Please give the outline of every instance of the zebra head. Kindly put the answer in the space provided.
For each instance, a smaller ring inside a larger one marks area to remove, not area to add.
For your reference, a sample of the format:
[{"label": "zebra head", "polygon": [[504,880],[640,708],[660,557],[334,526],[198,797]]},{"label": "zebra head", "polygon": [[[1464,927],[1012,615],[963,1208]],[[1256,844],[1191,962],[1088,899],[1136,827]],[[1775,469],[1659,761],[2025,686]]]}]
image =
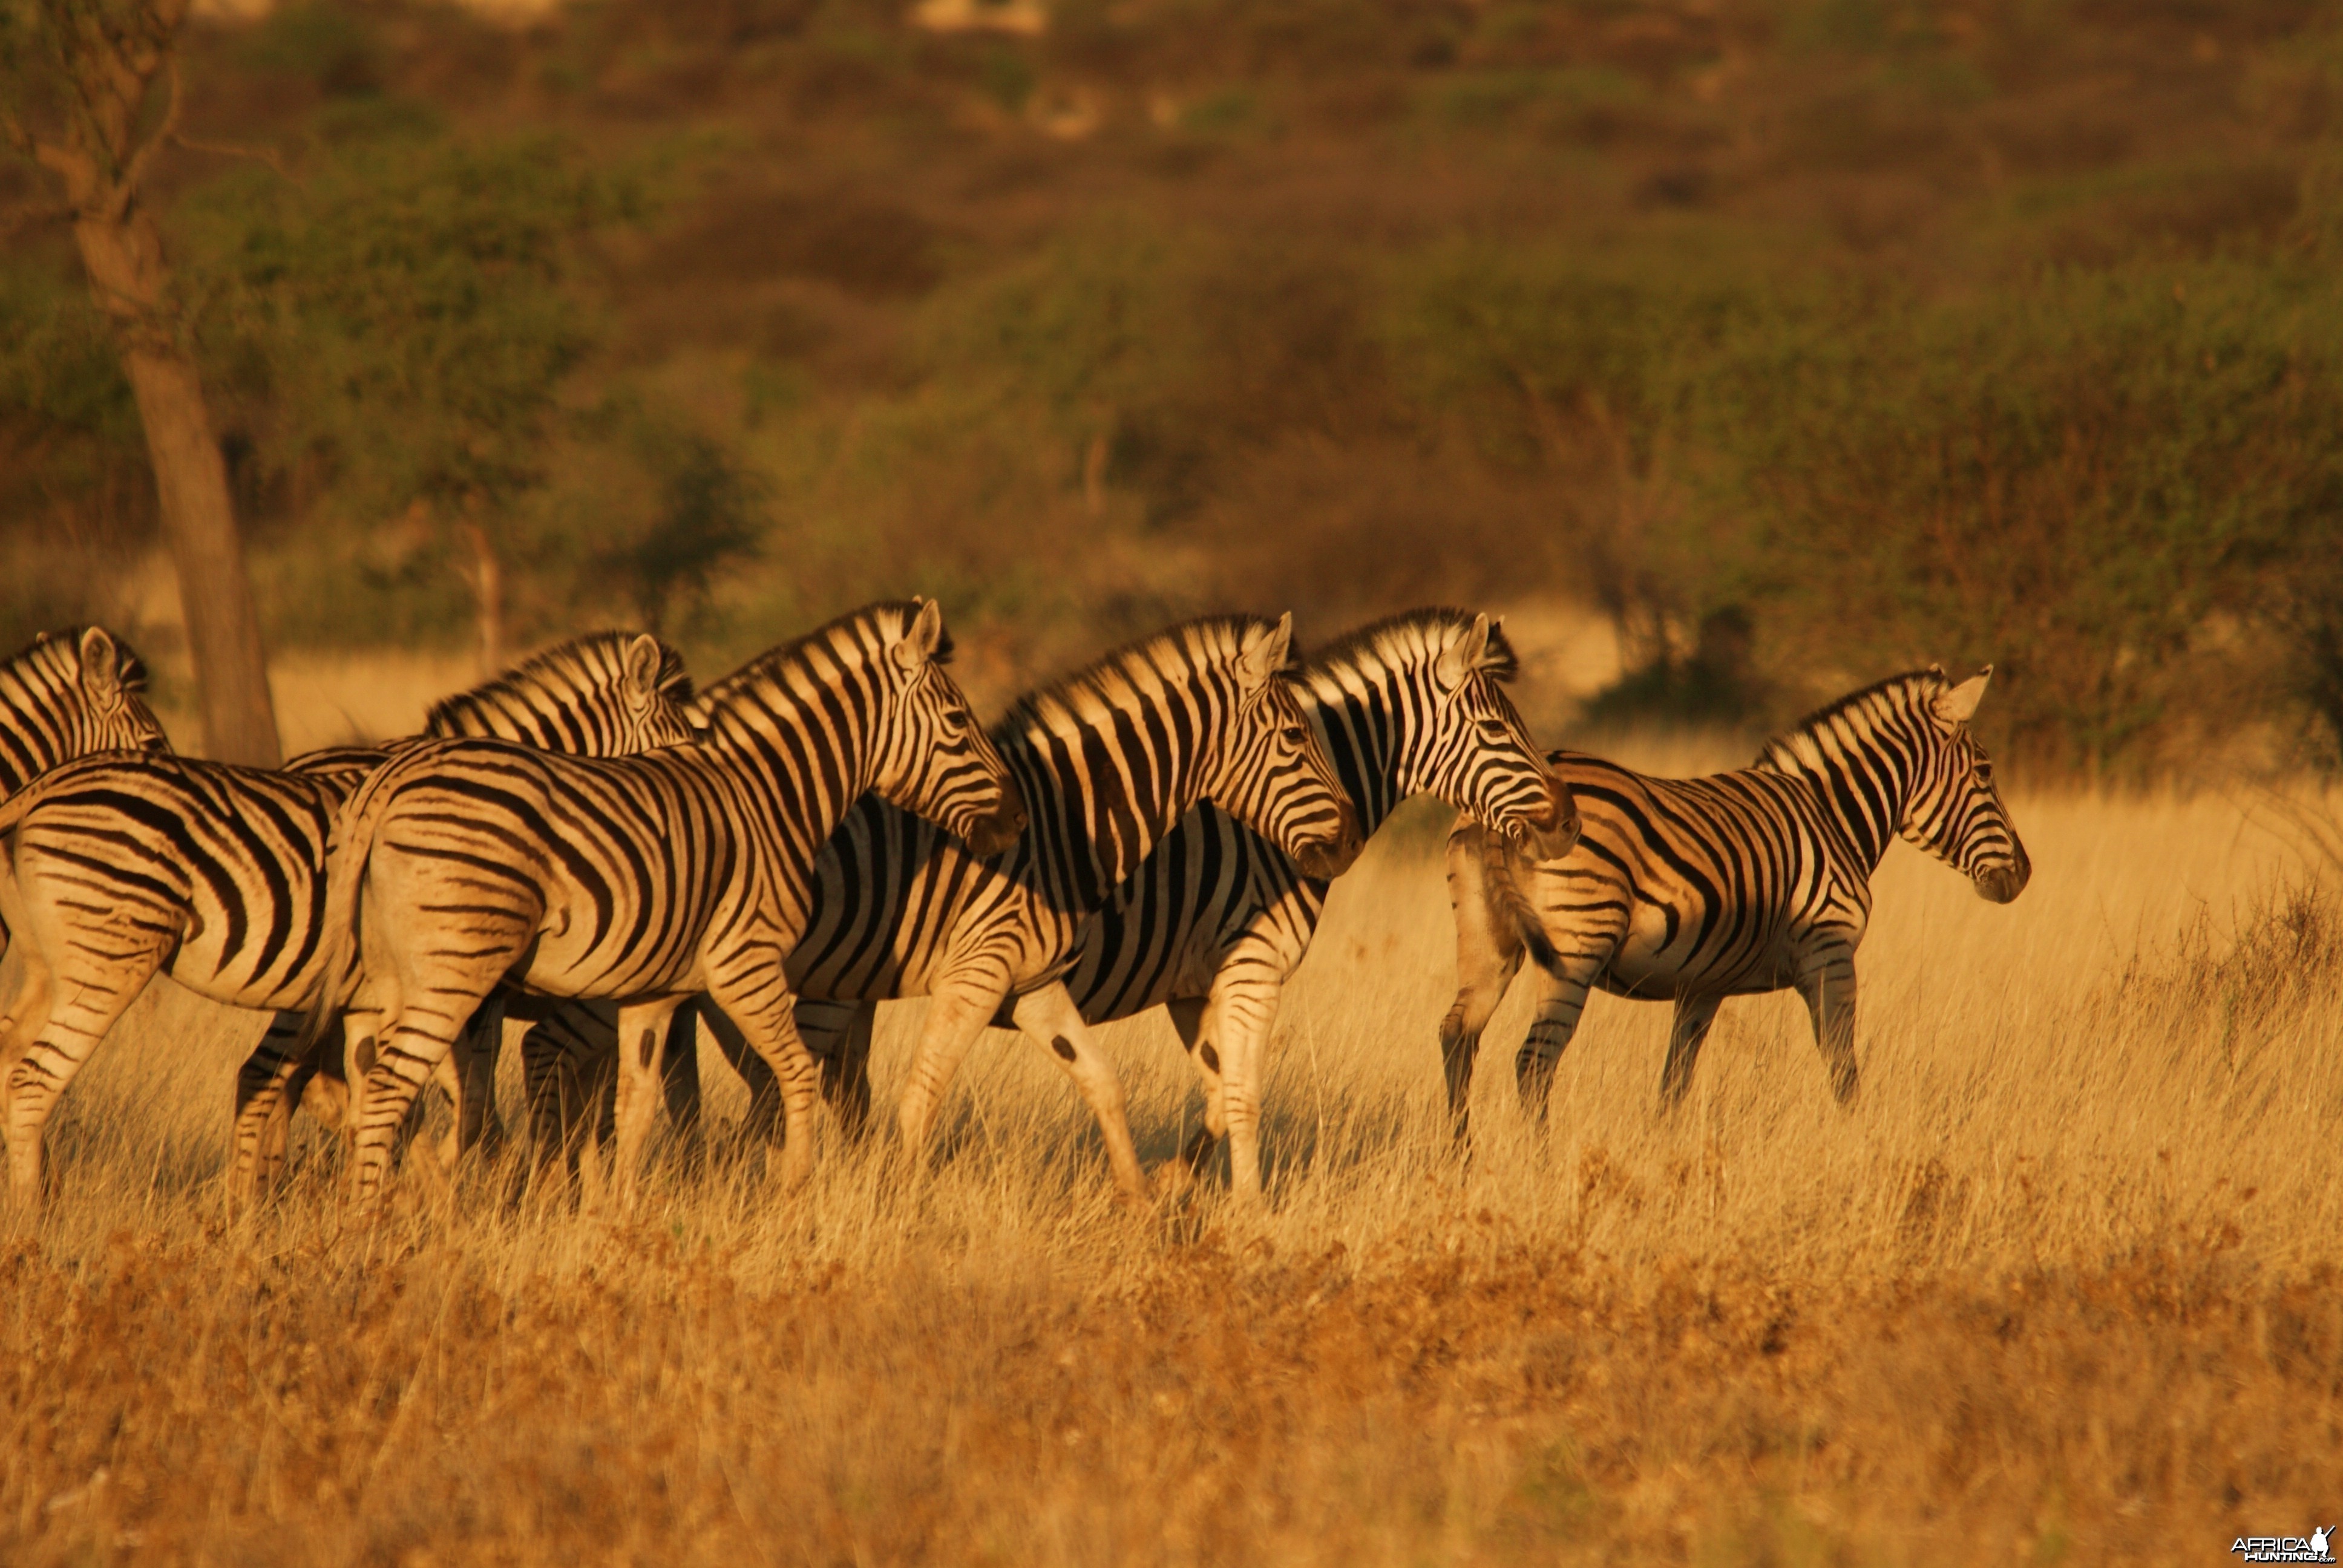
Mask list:
[{"label": "zebra head", "polygon": [[12,791],[48,767],[90,753],[109,750],[169,750],[164,730],[145,700],[147,669],[134,650],[105,629],[96,626],[39,634],[31,644],[0,667],[0,793]]},{"label": "zebra head", "polygon": [[872,789],[894,805],[936,822],[956,836],[980,859],[1004,852],[1024,830],[1028,818],[1021,795],[993,742],[975,719],[967,699],[946,668],[953,648],[937,602],[916,598],[908,604],[880,607],[887,676],[895,683],[895,700],[887,704],[876,744]]},{"label": "zebra head", "polygon": [[579,756],[615,757],[689,742],[696,734],[691,719],[692,684],[680,655],[654,636],[608,631],[583,635],[543,652],[468,692],[442,699],[429,710],[425,733],[435,738],[468,737],[494,738]]},{"label": "zebra head", "polygon": [[1350,869],[1364,844],[1356,810],[1297,699],[1292,674],[1292,617],[1289,611],[1273,626],[1247,618],[1229,668],[1234,682],[1233,699],[1202,772],[1203,795],[1287,854],[1308,877],[1331,879]]},{"label": "zebra head", "polygon": [[1575,802],[1531,737],[1501,683],[1513,679],[1519,666],[1499,620],[1451,608],[1412,611],[1366,628],[1313,659],[1309,679],[1324,723],[1342,722],[1345,677],[1375,678],[1363,668],[1370,659],[1384,666],[1399,685],[1387,699],[1397,709],[1393,738],[1401,753],[1392,760],[1395,799],[1426,791],[1479,821],[1534,861],[1560,860],[1574,847],[1581,827]]},{"label": "zebra head", "polygon": [[1989,758],[1976,741],[1968,724],[1981,700],[1994,668],[1988,664],[1976,676],[1955,686],[1940,667],[1932,666],[1916,685],[1926,700],[1914,774],[1899,830],[1907,840],[1969,877],[1980,896],[1997,903],[2008,903],[2023,890],[2030,878],[2030,861],[1996,785]]}]

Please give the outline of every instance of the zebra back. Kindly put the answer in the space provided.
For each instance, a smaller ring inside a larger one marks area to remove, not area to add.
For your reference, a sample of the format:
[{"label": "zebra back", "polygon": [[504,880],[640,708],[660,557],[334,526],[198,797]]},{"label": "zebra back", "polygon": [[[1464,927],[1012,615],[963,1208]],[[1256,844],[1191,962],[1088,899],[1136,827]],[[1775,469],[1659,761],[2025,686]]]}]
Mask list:
[{"label": "zebra back", "polygon": [[92,626],[43,633],[0,666],[0,798],[13,794],[49,768],[88,753],[110,750],[168,750],[166,734],[144,699],[148,671],[135,651],[103,628]]},{"label": "zebra back", "polygon": [[1969,878],[1982,897],[1999,903],[2014,900],[2030,879],[2030,861],[1994,781],[1992,763],[1969,727],[1993,670],[1988,664],[1978,675],[1956,686],[1939,666],[1887,678],[1824,707],[1766,743],[1754,767],[1802,779],[1811,786],[1849,837],[1851,850],[1866,872],[1876,867],[1890,839],[1898,835]]},{"label": "zebra back", "polygon": [[444,699],[430,709],[423,734],[432,738],[494,738],[578,756],[619,756],[692,740],[692,684],[680,654],[652,635],[604,631],[581,636],[546,650],[469,691]]}]

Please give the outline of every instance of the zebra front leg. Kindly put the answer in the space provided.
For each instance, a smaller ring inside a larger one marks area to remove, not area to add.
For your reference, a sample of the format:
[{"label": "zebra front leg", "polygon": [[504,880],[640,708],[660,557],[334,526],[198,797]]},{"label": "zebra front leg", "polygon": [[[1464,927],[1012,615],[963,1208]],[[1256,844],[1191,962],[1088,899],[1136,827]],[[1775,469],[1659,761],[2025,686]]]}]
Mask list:
[{"label": "zebra front leg", "polygon": [[1660,1086],[1662,1111],[1674,1113],[1681,1105],[1688,1092],[1692,1071],[1724,998],[1719,994],[1687,994],[1677,997]]},{"label": "zebra front leg", "polygon": [[1800,975],[1796,987],[1808,1008],[1817,1049],[1823,1058],[1835,1100],[1843,1107],[1850,1105],[1858,1091],[1858,1074],[1854,1047],[1856,983],[1851,953],[1831,953]]},{"label": "zebra front leg", "polygon": [[1214,982],[1206,1019],[1209,1027],[1201,1031],[1192,1060],[1200,1073],[1207,1074],[1207,1131],[1214,1137],[1228,1138],[1232,1192],[1242,1204],[1257,1206],[1263,1197],[1259,1140],[1262,1069],[1266,1046],[1282,998],[1282,984],[1269,978],[1270,970],[1261,967],[1241,975],[1225,964]]},{"label": "zebra front leg", "polygon": [[[869,1100],[867,1060],[876,1002],[799,998],[794,1007],[794,1017],[801,1040],[820,1068],[821,1095],[838,1115],[843,1129],[859,1139],[867,1130]],[[759,1084],[750,1076],[752,1114],[758,1109]],[[761,1129],[769,1142],[771,1131],[769,1124]],[[768,1104],[773,1103],[769,1092],[763,1097]]]},{"label": "zebra front leg", "polygon": [[1071,1079],[1099,1124],[1117,1186],[1126,1200],[1144,1204],[1150,1197],[1148,1182],[1141,1168],[1127,1121],[1124,1090],[1114,1069],[1101,1051],[1062,981],[1056,981],[1017,999],[1013,1010],[1015,1023],[1027,1036],[1046,1048]]},{"label": "zebra front leg", "polygon": [[485,1158],[493,1158],[504,1145],[504,1130],[496,1107],[496,1075],[501,1047],[508,991],[500,987],[483,1002],[465,1026],[453,1053],[456,1111],[452,1148],[445,1150],[451,1166],[455,1157],[478,1150]]},{"label": "zebra front leg", "polygon": [[1552,968],[1541,964],[1537,1011],[1515,1062],[1517,1091],[1523,1108],[1542,1128],[1548,1119],[1553,1079],[1559,1060],[1574,1034],[1594,978],[1601,971],[1604,959],[1558,959]]},{"label": "zebra front leg", "polygon": [[1492,879],[1503,873],[1489,865],[1484,829],[1467,817],[1452,830],[1445,850],[1446,875],[1457,939],[1458,992],[1439,1030],[1452,1138],[1460,1146],[1469,1141],[1470,1095],[1480,1038],[1520,968],[1523,949],[1518,920],[1496,896]]},{"label": "zebra front leg", "polygon": [[642,1147],[652,1121],[664,1102],[663,1061],[668,1024],[683,998],[674,997],[650,1002],[622,1006],[618,1020],[618,1061],[616,1099],[613,1176],[621,1206],[631,1211],[639,1199],[639,1173]]},{"label": "zebra front leg", "polygon": [[703,1167],[705,1153],[701,1088],[699,1066],[699,1021],[704,1007],[689,999],[677,1007],[669,1023],[661,1075],[662,1100],[682,1158],[689,1168],[697,1171]]}]

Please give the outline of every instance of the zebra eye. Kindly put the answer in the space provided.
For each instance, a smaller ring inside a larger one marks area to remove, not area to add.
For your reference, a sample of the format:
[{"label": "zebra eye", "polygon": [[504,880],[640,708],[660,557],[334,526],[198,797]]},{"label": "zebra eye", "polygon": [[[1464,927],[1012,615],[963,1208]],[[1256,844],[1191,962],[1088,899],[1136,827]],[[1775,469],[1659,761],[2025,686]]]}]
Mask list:
[{"label": "zebra eye", "polygon": [[1281,739],[1285,744],[1297,748],[1302,747],[1305,742],[1305,733],[1302,727],[1290,724],[1281,731]]},{"label": "zebra eye", "polygon": [[1976,775],[1979,781],[1990,785],[1993,778],[1993,769],[1990,761],[1982,757],[1976,760],[1975,769]]}]

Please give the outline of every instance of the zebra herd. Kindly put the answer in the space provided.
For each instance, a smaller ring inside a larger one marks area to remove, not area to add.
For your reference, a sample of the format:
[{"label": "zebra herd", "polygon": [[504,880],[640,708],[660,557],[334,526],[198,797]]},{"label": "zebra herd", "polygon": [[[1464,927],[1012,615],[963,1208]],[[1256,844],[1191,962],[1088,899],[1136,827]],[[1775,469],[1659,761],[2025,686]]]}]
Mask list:
[{"label": "zebra herd", "polygon": [[139,659],[101,628],[44,636],[0,668],[0,925],[16,960],[0,1045],[11,1191],[21,1205],[41,1201],[43,1130],[73,1077],[157,972],[212,1000],[277,1015],[236,1079],[228,1190],[246,1200],[277,1183],[296,1105],[344,1130],[357,1205],[377,1205],[419,1092],[435,1081],[457,1107],[449,1152],[496,1141],[496,1050],[507,1015],[523,1020],[527,1121],[540,1170],[601,1164],[628,1197],[659,1108],[696,1117],[696,1031],[704,1021],[750,1088],[749,1130],[778,1144],[784,1186],[809,1174],[820,1101],[859,1134],[869,1122],[871,1019],[881,1000],[931,999],[896,1117],[905,1148],[923,1151],[959,1063],[987,1025],[1028,1034],[1063,1069],[1096,1119],[1121,1195],[1148,1198],[1118,1079],[1092,1026],[1164,1006],[1202,1084],[1205,1121],[1162,1177],[1182,1182],[1225,1137],[1234,1193],[1258,1201],[1262,1058],[1283,986],[1306,954],[1329,889],[1401,801],[1429,792],[1460,813],[1446,849],[1461,989],[1440,1033],[1453,1124],[1460,1140],[1479,1034],[1527,955],[1540,974],[1540,1006],[1515,1077],[1537,1116],[1590,989],[1676,1002],[1661,1101],[1677,1103],[1723,998],[1795,987],[1841,1102],[1855,1095],[1855,968],[1875,866],[1898,833],[2007,902],[2031,869],[1969,725],[1992,670],[1956,685],[1937,668],[1892,677],[1827,707],[1768,743],[1752,768],[1700,779],[1664,780],[1534,742],[1505,690],[1516,663],[1499,623],[1463,610],[1421,609],[1374,622],[1302,661],[1287,618],[1212,617],[1165,628],[1021,699],[987,730],[948,671],[952,645],[937,604],[917,599],[865,606],[694,692],[679,656],[653,636],[580,637],[431,710],[424,734],[376,748],[335,748],[266,771],[176,757],[146,703]]}]

